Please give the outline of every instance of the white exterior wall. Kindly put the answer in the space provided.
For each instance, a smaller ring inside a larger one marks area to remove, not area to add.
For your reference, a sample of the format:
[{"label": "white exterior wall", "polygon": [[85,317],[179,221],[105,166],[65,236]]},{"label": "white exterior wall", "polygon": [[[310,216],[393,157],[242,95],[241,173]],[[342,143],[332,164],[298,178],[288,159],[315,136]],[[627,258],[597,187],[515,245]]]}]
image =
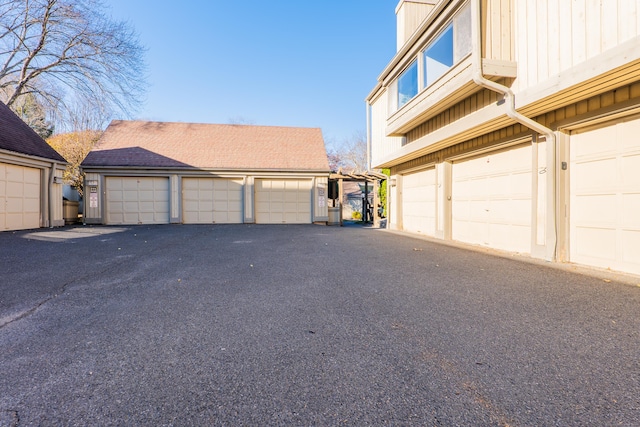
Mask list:
[{"label": "white exterior wall", "polygon": [[388,97],[386,89],[372,102],[371,107],[371,165],[376,165],[384,158],[402,147],[403,137],[386,137],[386,122],[388,115]]}]

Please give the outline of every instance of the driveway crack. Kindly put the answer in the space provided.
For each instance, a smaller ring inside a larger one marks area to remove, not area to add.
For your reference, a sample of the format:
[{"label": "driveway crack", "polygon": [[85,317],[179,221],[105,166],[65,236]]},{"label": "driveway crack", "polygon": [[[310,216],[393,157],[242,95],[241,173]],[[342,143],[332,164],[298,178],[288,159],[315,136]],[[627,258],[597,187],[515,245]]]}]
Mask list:
[{"label": "driveway crack", "polygon": [[80,277],[78,277],[65,283],[56,291],[51,295],[41,300],[30,308],[16,314],[5,317],[0,319],[0,329],[1,329],[15,322],[23,319],[31,315],[44,305],[53,300],[66,293],[68,287],[73,284],[96,274],[100,275],[103,274],[109,270],[122,264],[131,258],[126,258],[114,263],[109,264],[99,271],[88,273]]}]

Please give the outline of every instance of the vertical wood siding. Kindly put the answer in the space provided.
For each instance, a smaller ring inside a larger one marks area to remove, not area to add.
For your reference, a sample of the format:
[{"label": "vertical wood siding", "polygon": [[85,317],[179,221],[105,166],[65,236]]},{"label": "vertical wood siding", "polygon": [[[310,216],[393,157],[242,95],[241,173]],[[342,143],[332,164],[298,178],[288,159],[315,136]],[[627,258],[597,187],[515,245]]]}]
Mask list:
[{"label": "vertical wood siding", "polygon": [[[55,225],[64,225],[63,210],[63,184],[54,184],[51,189],[52,193],[52,197],[51,200],[53,201],[52,212],[52,218],[49,220]],[[64,171],[62,170],[55,170],[55,174],[54,176],[60,180],[62,180]]]},{"label": "vertical wood siding", "polygon": [[[536,85],[554,75],[578,65],[622,43],[640,35],[640,3],[636,0],[510,0],[514,3],[515,29],[515,51],[517,52],[518,74],[517,87],[522,89]],[[493,0],[489,3],[495,2],[508,0]]]},{"label": "vertical wood siding", "polygon": [[[84,215],[85,219],[102,219],[102,204],[104,199],[102,196],[103,188],[102,190],[101,176],[97,173],[86,173],[85,177],[84,198]],[[97,191],[98,201],[98,206],[92,208],[90,205],[90,186],[85,184],[89,181],[98,181]]]},{"label": "vertical wood siding", "polygon": [[487,90],[482,90],[469,97],[448,109],[426,121],[407,133],[407,144],[415,141],[422,137],[454,122],[487,106],[495,103],[500,99],[500,95],[495,92]]},{"label": "vertical wood siding", "polygon": [[405,1],[398,12],[397,17],[397,50],[400,50],[405,43],[411,36],[429,14],[433,8],[431,4],[416,3]]},{"label": "vertical wood siding", "polygon": [[513,29],[512,6],[511,7],[512,0],[482,0],[481,6],[482,16],[482,26],[483,34],[487,35],[483,38],[484,44],[482,48],[483,57],[489,59],[511,61],[514,59]]}]

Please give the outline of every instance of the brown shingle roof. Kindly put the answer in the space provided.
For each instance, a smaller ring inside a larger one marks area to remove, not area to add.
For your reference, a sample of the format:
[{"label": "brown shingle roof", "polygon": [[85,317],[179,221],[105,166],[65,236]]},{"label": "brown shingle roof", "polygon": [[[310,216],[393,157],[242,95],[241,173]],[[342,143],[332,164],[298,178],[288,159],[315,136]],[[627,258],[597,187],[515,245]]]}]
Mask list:
[{"label": "brown shingle roof", "polygon": [[113,121],[82,164],[86,166],[172,167],[230,169],[285,170],[300,170],[329,171],[328,162],[322,134],[320,128],[306,128],[262,126],[125,121]]},{"label": "brown shingle roof", "polygon": [[4,103],[0,102],[0,149],[2,149],[14,152],[66,163],[65,159],[45,142],[42,138],[11,110]]}]

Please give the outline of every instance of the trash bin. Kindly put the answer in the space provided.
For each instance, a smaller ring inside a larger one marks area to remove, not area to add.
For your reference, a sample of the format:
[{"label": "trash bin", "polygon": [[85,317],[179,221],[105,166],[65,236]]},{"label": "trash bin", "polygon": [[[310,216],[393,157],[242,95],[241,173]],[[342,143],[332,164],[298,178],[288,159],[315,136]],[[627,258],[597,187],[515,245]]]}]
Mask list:
[{"label": "trash bin", "polygon": [[78,222],[79,206],[79,202],[77,201],[63,200],[63,218],[66,224],[72,224]]},{"label": "trash bin", "polygon": [[340,225],[340,207],[330,207],[328,208],[328,212],[329,218],[328,225]]}]

